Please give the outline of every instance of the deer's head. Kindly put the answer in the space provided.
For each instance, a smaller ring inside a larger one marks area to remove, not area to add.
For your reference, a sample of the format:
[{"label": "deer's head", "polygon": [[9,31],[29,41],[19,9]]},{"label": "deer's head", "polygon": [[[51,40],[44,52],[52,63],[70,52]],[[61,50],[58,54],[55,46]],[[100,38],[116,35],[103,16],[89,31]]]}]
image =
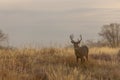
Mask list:
[{"label": "deer's head", "polygon": [[79,47],[79,45],[82,39],[82,36],[80,34],[80,39],[77,40],[79,41],[74,41],[73,38],[74,38],[73,34],[71,35],[70,36],[71,42],[74,46],[75,47]]}]

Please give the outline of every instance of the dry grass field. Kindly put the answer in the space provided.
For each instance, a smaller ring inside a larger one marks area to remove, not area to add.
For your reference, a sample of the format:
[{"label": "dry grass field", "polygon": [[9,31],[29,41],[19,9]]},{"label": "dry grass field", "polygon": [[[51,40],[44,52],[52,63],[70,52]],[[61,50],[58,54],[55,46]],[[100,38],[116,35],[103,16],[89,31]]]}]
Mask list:
[{"label": "dry grass field", "polygon": [[114,49],[105,47],[101,48],[90,48],[89,55],[89,61],[84,63],[81,63],[79,60],[79,63],[76,63],[76,61],[73,49],[67,48],[54,48],[50,47],[52,48],[31,49],[33,48],[16,49],[12,50],[0,50],[0,80],[120,80],[120,51],[118,47],[118,49]]}]

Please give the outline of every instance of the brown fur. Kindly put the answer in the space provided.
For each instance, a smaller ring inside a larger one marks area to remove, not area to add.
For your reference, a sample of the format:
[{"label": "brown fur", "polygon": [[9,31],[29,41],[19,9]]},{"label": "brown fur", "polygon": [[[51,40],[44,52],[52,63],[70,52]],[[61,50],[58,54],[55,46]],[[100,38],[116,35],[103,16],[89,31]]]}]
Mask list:
[{"label": "brown fur", "polygon": [[87,46],[82,46],[80,47],[79,45],[82,39],[81,35],[80,38],[81,36],[81,40],[78,40],[76,43],[73,39],[73,36],[72,35],[70,36],[71,42],[74,46],[74,49],[76,57],[77,63],[79,58],[81,59],[81,62],[84,62],[86,58],[87,62],[88,60],[88,54],[89,50]]}]

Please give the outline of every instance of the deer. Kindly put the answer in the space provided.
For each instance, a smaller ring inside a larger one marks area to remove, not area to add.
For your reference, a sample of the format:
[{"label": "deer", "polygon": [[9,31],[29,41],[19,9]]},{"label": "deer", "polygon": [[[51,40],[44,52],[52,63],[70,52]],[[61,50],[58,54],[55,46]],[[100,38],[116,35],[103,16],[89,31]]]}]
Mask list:
[{"label": "deer", "polygon": [[73,40],[74,36],[72,35],[70,35],[71,43],[73,44],[74,48],[74,50],[76,58],[77,64],[80,57],[82,63],[85,62],[85,58],[88,62],[88,54],[89,50],[87,46],[85,45],[79,46],[80,42],[81,44],[82,39],[82,35],[80,35],[80,39],[77,40],[79,41],[75,41]]}]

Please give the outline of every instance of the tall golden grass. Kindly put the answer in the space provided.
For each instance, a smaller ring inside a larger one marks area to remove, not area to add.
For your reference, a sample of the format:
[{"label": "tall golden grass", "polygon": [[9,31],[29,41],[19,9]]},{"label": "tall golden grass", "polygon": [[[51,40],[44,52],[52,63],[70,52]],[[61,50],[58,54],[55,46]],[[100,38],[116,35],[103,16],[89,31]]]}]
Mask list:
[{"label": "tall golden grass", "polygon": [[79,63],[76,63],[75,55],[74,54],[74,50],[71,48],[56,48],[50,47],[52,48],[42,48],[38,49],[26,48],[22,49],[6,50],[0,50],[0,80],[120,80],[120,53],[119,48],[116,49],[104,47],[102,48],[91,48],[89,52],[89,61],[84,63],[81,63],[79,60]]}]

